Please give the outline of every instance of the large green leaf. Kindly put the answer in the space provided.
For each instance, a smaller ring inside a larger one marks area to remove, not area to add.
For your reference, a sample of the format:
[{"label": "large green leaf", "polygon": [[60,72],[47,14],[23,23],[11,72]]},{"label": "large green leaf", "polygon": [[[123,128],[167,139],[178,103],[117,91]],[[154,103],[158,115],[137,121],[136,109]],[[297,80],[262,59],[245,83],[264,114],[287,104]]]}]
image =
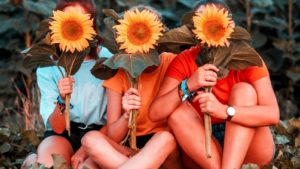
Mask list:
[{"label": "large green leaf", "polygon": [[52,11],[55,7],[56,3],[52,1],[48,0],[39,0],[38,3],[33,1],[27,0],[23,0],[23,4],[24,8],[32,12],[34,12],[38,14],[41,14],[46,16],[50,16],[52,13]]},{"label": "large green leaf", "polygon": [[106,16],[110,17],[116,21],[120,19],[120,16],[119,15],[115,10],[111,9],[103,9],[102,11]]},{"label": "large green leaf", "polygon": [[96,77],[103,80],[106,80],[112,77],[116,74],[118,70],[116,69],[112,69],[102,63],[108,59],[109,58],[99,58],[94,66],[91,71],[92,74]]},{"label": "large green leaf", "polygon": [[67,169],[69,168],[66,162],[63,157],[57,154],[52,154],[53,162],[53,169]]},{"label": "large green leaf", "polygon": [[189,46],[189,47],[193,46],[197,44],[197,40],[195,38],[193,34],[187,26],[184,25],[178,28],[172,29],[167,32],[160,38],[158,42],[159,44],[159,48],[161,49],[166,48],[166,51],[174,53],[180,53],[181,51],[181,47],[184,46]]},{"label": "large green leaf", "polygon": [[112,57],[104,62],[103,64],[111,68],[112,69],[117,69],[122,68],[124,69],[134,78],[138,77],[147,67],[155,65],[158,66],[160,63],[159,55],[156,50],[151,50],[149,53],[145,54],[132,54],[120,53],[116,54]]},{"label": "large green leaf", "polygon": [[251,41],[251,36],[247,30],[239,26],[237,26],[234,28],[234,32],[231,34],[230,38],[234,40],[240,40]]},{"label": "large green leaf", "polygon": [[73,53],[69,52],[63,53],[61,54],[58,60],[58,65],[64,68],[67,73],[68,74],[73,75],[79,70],[81,65],[84,60],[85,56],[87,56],[89,54],[90,50],[90,48],[88,48],[82,52],[78,53],[78,52]]},{"label": "large green leaf", "polygon": [[119,46],[115,39],[115,31],[113,29],[114,24],[115,26],[115,21],[110,17],[106,17],[104,20],[104,22],[105,28],[103,33],[101,37],[102,37],[102,45],[108,49],[109,49],[109,51],[115,54],[116,53],[119,51]]},{"label": "large green leaf", "polygon": [[256,51],[256,50],[252,48],[249,44],[243,41],[239,42],[233,43],[231,54],[231,60],[228,64],[227,67],[230,69],[237,70],[241,70],[251,66],[263,66],[263,63],[260,56]]},{"label": "large green leaf", "polygon": [[21,52],[25,57],[24,61],[23,62],[24,67],[29,68],[40,66],[41,67],[54,65],[54,61],[51,59],[51,55],[55,55],[56,54],[56,50],[54,46],[48,44],[43,41],[40,42],[25,50]]}]

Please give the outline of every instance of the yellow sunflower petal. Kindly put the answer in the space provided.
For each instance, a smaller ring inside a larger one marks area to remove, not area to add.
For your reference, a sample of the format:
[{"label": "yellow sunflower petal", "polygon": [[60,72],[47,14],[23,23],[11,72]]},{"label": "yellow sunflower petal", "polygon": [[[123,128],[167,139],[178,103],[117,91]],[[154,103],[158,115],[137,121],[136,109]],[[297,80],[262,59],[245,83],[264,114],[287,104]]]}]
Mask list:
[{"label": "yellow sunflower petal", "polygon": [[160,36],[162,35],[163,27],[162,23],[158,19],[157,15],[147,10],[141,10],[136,9],[131,11],[125,11],[124,18],[119,20],[119,25],[116,25],[113,27],[116,31],[117,35],[116,40],[120,45],[120,49],[124,49],[128,53],[147,53],[151,49],[155,47]]},{"label": "yellow sunflower petal", "polygon": [[224,9],[220,9],[214,5],[206,5],[202,10],[193,17],[193,20],[195,28],[193,31],[196,36],[202,43],[206,44],[210,47],[211,46],[217,47],[218,46],[225,46],[227,43],[230,36],[234,29],[229,23],[233,20],[228,16],[228,11]]},{"label": "yellow sunflower petal", "polygon": [[76,49],[76,51],[80,52],[87,48],[89,44],[87,40],[92,40],[94,36],[96,33],[94,29],[93,28],[93,19],[90,18],[90,14],[84,14],[79,12],[72,8],[68,8],[70,9],[66,11],[53,11],[53,15],[52,20],[49,24],[49,28],[51,32],[51,43],[54,44],[59,44],[60,49],[63,51],[74,53]]}]

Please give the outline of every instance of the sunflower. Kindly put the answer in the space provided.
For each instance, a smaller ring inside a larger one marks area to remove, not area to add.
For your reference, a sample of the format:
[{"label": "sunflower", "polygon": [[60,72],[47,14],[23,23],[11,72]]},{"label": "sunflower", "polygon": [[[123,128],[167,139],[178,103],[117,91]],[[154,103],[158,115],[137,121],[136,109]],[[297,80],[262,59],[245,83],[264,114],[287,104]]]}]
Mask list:
[{"label": "sunflower", "polygon": [[217,47],[218,46],[225,46],[229,44],[228,39],[229,39],[231,34],[234,30],[234,25],[232,19],[229,15],[227,10],[218,8],[213,4],[211,5],[207,5],[199,12],[193,17],[193,20],[195,28],[193,31],[198,39],[202,41],[201,42],[206,44],[210,47],[211,46]]},{"label": "sunflower", "polygon": [[52,20],[49,24],[50,24],[51,36],[51,44],[59,44],[59,46],[61,50],[66,52],[70,51],[72,54],[76,49],[79,53],[85,49],[89,46],[89,41],[90,39],[91,41],[96,33],[94,29],[93,28],[93,18],[92,20],[90,14],[86,14],[76,11],[75,8],[70,8],[66,11],[53,11],[53,15]]},{"label": "sunflower", "polygon": [[114,26],[114,29],[116,29],[117,36],[116,41],[121,45],[119,49],[125,49],[125,52],[132,54],[135,53],[147,53],[150,49],[154,49],[155,44],[156,45],[159,38],[162,34],[163,30],[164,30],[163,25],[160,21],[157,15],[152,12],[148,10],[144,10],[140,11],[137,9],[130,11],[125,11],[124,18],[119,20],[119,24]]}]

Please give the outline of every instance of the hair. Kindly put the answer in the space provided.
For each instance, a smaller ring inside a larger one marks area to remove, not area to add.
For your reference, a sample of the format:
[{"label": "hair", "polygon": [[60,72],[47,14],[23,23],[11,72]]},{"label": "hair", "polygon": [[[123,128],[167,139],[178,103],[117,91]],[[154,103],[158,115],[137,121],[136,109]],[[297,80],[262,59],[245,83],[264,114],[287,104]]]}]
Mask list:
[{"label": "hair", "polygon": [[91,18],[93,18],[93,28],[96,32],[97,33],[96,38],[98,41],[98,45],[94,47],[91,47],[91,49],[89,55],[95,59],[98,58],[98,46],[102,40],[102,39],[99,34],[99,31],[97,27],[97,21],[96,17],[97,15],[96,10],[94,6],[93,0],[59,0],[56,7],[56,10],[62,10],[66,8],[66,7],[78,5],[82,7],[85,11],[87,13],[91,15]]},{"label": "hair", "polygon": [[210,4],[214,4],[219,5],[223,7],[225,9],[231,14],[231,11],[229,7],[224,0],[199,0],[199,2],[194,6],[193,11],[195,12],[200,6]]}]

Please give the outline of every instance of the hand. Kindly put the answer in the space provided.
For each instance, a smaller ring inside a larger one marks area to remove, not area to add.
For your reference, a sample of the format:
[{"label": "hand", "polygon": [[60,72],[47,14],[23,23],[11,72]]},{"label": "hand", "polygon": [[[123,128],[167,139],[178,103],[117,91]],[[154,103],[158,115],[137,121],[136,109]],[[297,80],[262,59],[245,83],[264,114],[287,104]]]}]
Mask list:
[{"label": "hand", "polygon": [[81,166],[88,157],[88,155],[81,146],[76,153],[71,157],[71,162],[72,168],[77,169]]},{"label": "hand", "polygon": [[206,113],[216,118],[223,119],[227,119],[228,114],[227,116],[226,110],[228,106],[221,103],[219,101],[214,95],[213,93],[197,92],[198,95],[193,99],[193,102],[199,102],[199,104],[201,112]]},{"label": "hand", "polygon": [[199,67],[192,75],[188,80],[187,83],[188,88],[192,91],[195,91],[203,87],[211,87],[215,85],[216,85],[217,79],[217,72],[220,70],[214,66],[215,65],[207,64],[206,65]]},{"label": "hand", "polygon": [[71,94],[72,92],[72,85],[75,81],[73,77],[67,78],[69,77],[65,77],[65,78],[60,79],[58,83],[58,90],[59,88],[60,97],[64,100],[65,100],[65,96],[68,94]]},{"label": "hand", "polygon": [[137,90],[138,89],[130,88],[125,94],[122,98],[122,107],[125,112],[125,113],[129,113],[130,111],[131,110],[136,109],[140,109],[141,105],[141,99]]}]

